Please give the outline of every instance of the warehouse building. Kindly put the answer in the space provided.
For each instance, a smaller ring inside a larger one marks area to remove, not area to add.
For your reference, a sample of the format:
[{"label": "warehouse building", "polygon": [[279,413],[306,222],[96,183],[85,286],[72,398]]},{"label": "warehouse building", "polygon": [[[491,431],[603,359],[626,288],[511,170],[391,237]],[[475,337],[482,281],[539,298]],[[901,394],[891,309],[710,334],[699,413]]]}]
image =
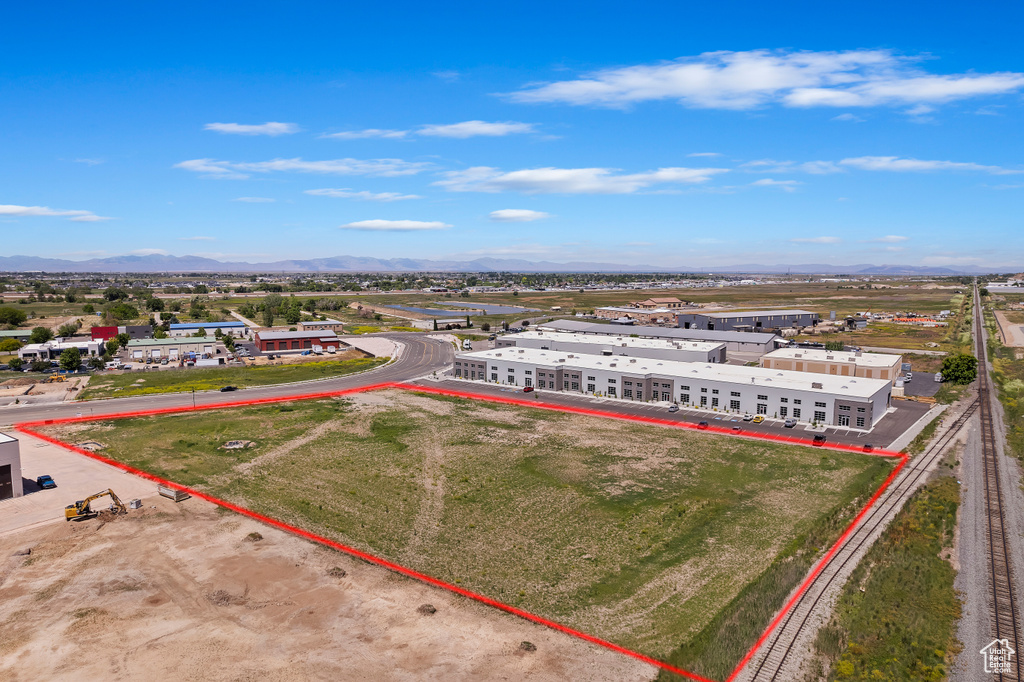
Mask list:
[{"label": "warehouse building", "polygon": [[453,373],[456,378],[514,386],[523,386],[639,401],[671,401],[685,406],[730,414],[758,414],[776,418],[792,418],[800,422],[839,426],[868,430],[884,417],[890,405],[892,383],[886,380],[831,376],[744,366],[588,355],[546,350],[515,348],[462,353],[456,355]]},{"label": "warehouse building", "polygon": [[893,383],[900,377],[902,354],[864,353],[860,351],[834,351],[793,347],[788,347],[776,350],[760,358],[760,365],[765,368],[798,371],[841,376],[850,376],[888,380]]},{"label": "warehouse building", "polygon": [[594,309],[594,313],[597,318],[612,320],[632,320],[644,324],[661,324],[676,325],[676,312],[663,307],[645,309],[629,307],[620,307],[608,306]]},{"label": "warehouse building", "polygon": [[819,317],[817,313],[803,310],[766,310],[764,311],[742,311],[691,313],[681,313],[677,314],[678,326],[688,329],[720,330],[729,331],[751,331],[800,328],[818,325]]},{"label": "warehouse building", "polygon": [[128,334],[131,339],[147,339],[153,337],[153,325],[122,325],[120,326],[95,326],[91,328],[91,336],[93,340],[100,341],[106,341],[120,334]]},{"label": "warehouse building", "polygon": [[23,496],[23,484],[19,442],[16,438],[0,432],[0,500],[14,498]]},{"label": "warehouse building", "polygon": [[18,356],[23,361],[30,362],[36,360],[58,360],[63,351],[72,348],[77,348],[83,358],[103,355],[106,347],[102,341],[94,341],[90,339],[58,339],[39,344],[28,344],[18,350]]},{"label": "warehouse building", "polygon": [[148,359],[157,362],[167,359],[171,362],[209,358],[224,352],[223,345],[213,336],[200,337],[169,338],[159,339],[135,339],[128,342],[127,349],[128,360],[137,361],[144,361]]},{"label": "warehouse building", "polygon": [[[775,333],[761,332],[713,331],[694,329],[632,326],[628,328],[628,334],[645,338],[726,343],[727,353],[741,353],[759,356],[776,349],[782,341]],[[538,325],[537,330],[559,331],[582,334],[621,336],[624,332],[621,326],[572,320],[557,320]]]},{"label": "warehouse building", "polygon": [[633,302],[631,305],[636,308],[651,309],[661,308],[674,309],[693,307],[692,305],[675,297],[653,297],[641,301]]},{"label": "warehouse building", "polygon": [[343,333],[344,329],[343,322],[331,319],[325,320],[311,320],[299,322],[298,327],[299,331],[331,331],[336,333]]},{"label": "warehouse building", "polygon": [[31,335],[31,330],[27,329],[15,329],[11,330],[0,330],[0,341],[12,338],[20,342],[24,343],[28,341]]},{"label": "warehouse building", "polygon": [[223,335],[229,335],[236,338],[246,337],[248,329],[242,321],[225,321],[223,322],[200,322],[174,323],[170,324],[168,333],[172,337],[183,337],[194,336],[201,331],[206,333],[203,335],[214,334],[219,329]]},{"label": "warehouse building", "polygon": [[717,343],[664,339],[652,339],[627,336],[602,336],[538,330],[503,336],[496,340],[496,348],[510,347],[538,349],[607,356],[632,357],[713,363],[724,363],[726,359],[726,347],[724,343]]},{"label": "warehouse building", "polygon": [[262,330],[255,333],[255,339],[258,350],[267,352],[313,350],[316,346],[326,350],[340,350],[344,345],[333,331],[272,331]]}]

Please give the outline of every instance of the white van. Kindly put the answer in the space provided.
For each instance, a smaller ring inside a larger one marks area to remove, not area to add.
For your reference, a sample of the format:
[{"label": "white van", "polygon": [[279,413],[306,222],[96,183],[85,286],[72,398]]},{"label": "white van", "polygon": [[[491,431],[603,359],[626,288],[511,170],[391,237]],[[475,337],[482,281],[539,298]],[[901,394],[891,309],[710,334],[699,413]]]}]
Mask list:
[{"label": "white van", "polygon": [[462,345],[462,349],[465,350],[472,350],[472,342],[468,339],[464,339]]}]

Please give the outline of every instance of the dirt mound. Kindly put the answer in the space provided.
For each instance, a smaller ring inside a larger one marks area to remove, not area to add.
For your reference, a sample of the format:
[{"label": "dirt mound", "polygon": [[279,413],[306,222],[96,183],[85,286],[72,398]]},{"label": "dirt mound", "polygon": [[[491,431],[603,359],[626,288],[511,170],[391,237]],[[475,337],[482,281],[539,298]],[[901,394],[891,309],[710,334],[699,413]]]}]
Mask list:
[{"label": "dirt mound", "polygon": [[433,605],[429,604],[423,604],[417,608],[417,612],[423,615],[432,615],[436,613],[437,609]]}]

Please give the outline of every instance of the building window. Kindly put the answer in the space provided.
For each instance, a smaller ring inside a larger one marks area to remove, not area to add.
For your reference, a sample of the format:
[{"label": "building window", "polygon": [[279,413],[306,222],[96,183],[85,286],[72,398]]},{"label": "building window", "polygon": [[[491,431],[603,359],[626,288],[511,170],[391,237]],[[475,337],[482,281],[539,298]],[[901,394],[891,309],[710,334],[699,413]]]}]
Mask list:
[{"label": "building window", "polygon": [[623,396],[625,398],[632,399],[633,395],[633,393],[632,389],[624,389]]},{"label": "building window", "polygon": [[532,375],[532,370],[525,370],[525,375]]},{"label": "building window", "polygon": [[681,394],[680,399],[683,404],[689,404],[690,400],[690,395],[688,394]]},{"label": "building window", "polygon": [[532,378],[528,377],[526,379],[525,377],[524,385],[527,386],[532,386],[532,382],[533,382]]},{"label": "building window", "polygon": [[687,386],[681,386],[681,390],[685,391],[689,391],[691,387]]},{"label": "building window", "polygon": [[617,380],[615,379],[609,379],[607,380],[609,384],[613,384],[617,383]]},{"label": "building window", "polygon": [[780,417],[785,418],[787,417],[788,411],[788,407],[784,406],[783,406],[779,408],[779,413]]},{"label": "building window", "polygon": [[731,397],[735,397],[738,398],[740,397],[740,392],[731,392]]},{"label": "building window", "polygon": [[496,373],[492,373],[491,376],[491,381],[497,382],[498,380],[498,374]]},{"label": "building window", "polygon": [[814,420],[817,422],[825,422],[825,411],[814,411]]},{"label": "building window", "polygon": [[666,391],[665,391],[661,393],[661,397],[662,401],[670,401],[671,397],[671,393]]},{"label": "building window", "polygon": [[850,423],[850,419],[849,415],[838,415],[838,426],[844,427],[848,427]]},{"label": "building window", "polygon": [[596,381],[595,377],[591,376],[588,376],[587,379],[589,381]]},{"label": "building window", "polygon": [[801,409],[799,408],[794,408],[793,413],[793,418],[798,419],[800,419],[801,413]]},{"label": "building window", "polygon": [[782,404],[788,403],[788,398],[784,397],[781,397],[780,399],[780,403],[784,403]]},{"label": "building window", "polygon": [[575,391],[579,391],[579,383],[575,381],[571,383],[571,390]]},{"label": "building window", "polygon": [[738,400],[731,400],[730,403],[730,409],[734,411],[739,411],[740,409],[740,401]]},{"label": "building window", "polygon": [[795,399],[794,398],[793,403],[797,405],[803,404],[802,403],[801,399]]},{"label": "building window", "polygon": [[455,364],[457,366],[461,366],[462,364],[462,363],[457,361]]},{"label": "building window", "polygon": [[541,379],[541,380],[538,381],[538,387],[544,389],[542,388],[546,388],[546,381]]},{"label": "building window", "polygon": [[470,378],[474,380],[476,379],[476,373],[477,372],[473,371],[469,374],[471,375]]},{"label": "building window", "polygon": [[457,377],[461,377],[462,370],[460,368],[456,368],[455,371],[455,376]]},{"label": "building window", "polygon": [[865,411],[866,411],[864,407],[858,407],[857,410],[858,413],[865,413]]},{"label": "building window", "polygon": [[588,382],[587,387],[587,392],[591,393],[595,393],[596,391],[596,385]]},{"label": "building window", "polygon": [[701,388],[700,391],[702,393],[707,393],[707,388]]},{"label": "building window", "polygon": [[658,382],[653,382],[651,386],[656,388],[661,386],[660,385]]},{"label": "building window", "polygon": [[719,394],[719,390],[717,389],[713,389],[712,392],[712,394],[716,395]]},{"label": "building window", "polygon": [[823,408],[826,407],[826,403],[824,402],[815,402],[815,407],[819,407]]},{"label": "building window", "polygon": [[611,396],[616,396],[616,387],[614,386],[609,386],[607,390],[608,395]]},{"label": "building window", "polygon": [[768,400],[768,396],[766,395],[758,395],[757,398],[759,400],[766,401]]},{"label": "building window", "polygon": [[634,382],[630,381],[624,381],[624,385],[627,386],[632,386]]},{"label": "building window", "polygon": [[856,419],[856,423],[857,427],[862,428],[865,426],[865,418],[863,417],[857,417]]},{"label": "building window", "polygon": [[758,403],[756,409],[757,414],[763,414],[761,415],[767,414],[767,404],[763,403]]},{"label": "building window", "polygon": [[847,412],[851,411],[851,407],[847,405],[840,405],[838,409],[841,411],[843,411]]}]

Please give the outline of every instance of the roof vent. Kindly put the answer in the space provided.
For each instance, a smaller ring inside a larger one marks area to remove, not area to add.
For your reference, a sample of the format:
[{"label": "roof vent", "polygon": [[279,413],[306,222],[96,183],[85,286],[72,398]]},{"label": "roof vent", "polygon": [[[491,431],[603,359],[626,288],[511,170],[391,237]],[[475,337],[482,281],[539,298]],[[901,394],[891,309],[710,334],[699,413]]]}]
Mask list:
[{"label": "roof vent", "polygon": [[818,389],[822,389],[823,388],[823,384],[819,382],[812,382],[812,388]]}]

